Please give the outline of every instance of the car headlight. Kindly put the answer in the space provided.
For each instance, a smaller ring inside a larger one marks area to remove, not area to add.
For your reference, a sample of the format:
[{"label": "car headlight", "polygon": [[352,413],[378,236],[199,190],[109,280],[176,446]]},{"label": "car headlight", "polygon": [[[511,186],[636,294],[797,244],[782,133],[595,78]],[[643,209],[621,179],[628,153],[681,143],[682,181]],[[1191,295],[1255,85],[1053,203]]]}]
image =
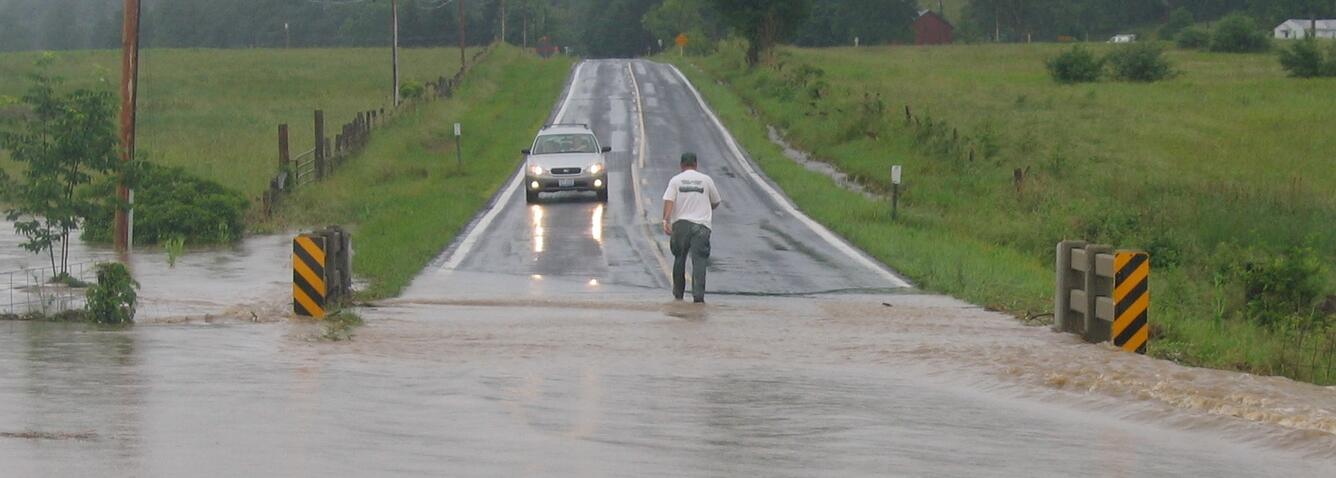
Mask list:
[{"label": "car headlight", "polygon": [[537,165],[530,165],[528,169],[531,175],[538,176],[543,175],[544,171],[542,167]]},{"label": "car headlight", "polygon": [[589,169],[590,174],[598,174],[604,170],[604,163],[594,163]]}]

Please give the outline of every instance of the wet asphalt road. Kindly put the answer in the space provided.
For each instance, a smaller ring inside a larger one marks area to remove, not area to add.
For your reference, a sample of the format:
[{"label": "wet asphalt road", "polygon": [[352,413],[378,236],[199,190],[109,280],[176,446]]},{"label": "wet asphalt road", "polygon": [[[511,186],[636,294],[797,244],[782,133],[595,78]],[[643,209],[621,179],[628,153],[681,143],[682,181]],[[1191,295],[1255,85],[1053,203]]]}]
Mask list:
[{"label": "wet asphalt road", "polygon": [[695,152],[701,160],[700,170],[714,178],[724,200],[715,214],[708,288],[712,293],[776,295],[842,291],[878,291],[906,287],[906,283],[800,214],[753,170],[703,107],[683,77],[670,66],[644,61],[588,61],[575,68],[566,96],[553,114],[552,123],[585,123],[614,151],[609,154],[610,201],[606,205],[596,202],[592,193],[567,193],[544,195],[544,203],[526,206],[517,181],[512,181],[495,208],[450,255],[443,269],[578,279],[666,290],[671,259],[665,235],[658,229],[664,189],[669,179],[680,171],[677,158],[684,152]]},{"label": "wet asphalt road", "polygon": [[[173,317],[147,319],[131,330],[101,330],[80,325],[0,322],[0,477],[17,476],[793,476],[1336,476],[1336,392],[1280,379],[1189,368],[1092,345],[945,297],[921,293],[810,226],[753,176],[680,77],[668,66],[639,61],[583,62],[552,115],[566,122],[587,121],[615,151],[610,161],[611,201],[603,206],[590,196],[560,195],[534,207],[506,189],[470,231],[416,280],[403,297],[361,310],[367,322],[350,342],[320,342],[321,326],[264,312],[287,301],[281,286],[275,301],[262,281],[247,281],[241,270],[266,270],[287,253],[286,237],[256,238],[229,261],[225,252],[192,259],[174,273],[148,260],[143,273],[154,283],[178,283],[184,297],[209,285],[228,289],[227,302],[254,302],[262,320]],[[664,239],[656,230],[660,195],[682,149],[699,153],[704,171],[719,180],[726,206],[716,215],[715,254],[708,306],[672,302],[667,289]],[[155,310],[185,311],[190,301],[178,300]]]}]

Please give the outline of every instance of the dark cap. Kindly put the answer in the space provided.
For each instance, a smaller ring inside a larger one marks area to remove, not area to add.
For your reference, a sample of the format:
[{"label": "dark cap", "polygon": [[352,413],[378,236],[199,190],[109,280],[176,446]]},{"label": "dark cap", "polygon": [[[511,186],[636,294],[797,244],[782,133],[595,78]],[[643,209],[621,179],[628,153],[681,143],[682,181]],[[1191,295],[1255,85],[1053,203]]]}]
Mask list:
[{"label": "dark cap", "polygon": [[680,160],[680,164],[684,166],[694,166],[698,164],[696,153],[688,152],[682,154]]}]

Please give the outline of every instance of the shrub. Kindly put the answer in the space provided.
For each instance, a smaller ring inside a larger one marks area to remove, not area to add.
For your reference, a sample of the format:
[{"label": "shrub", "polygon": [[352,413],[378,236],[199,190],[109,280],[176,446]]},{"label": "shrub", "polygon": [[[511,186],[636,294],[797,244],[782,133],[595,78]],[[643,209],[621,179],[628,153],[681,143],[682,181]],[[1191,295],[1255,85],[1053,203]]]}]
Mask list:
[{"label": "shrub", "polygon": [[1159,44],[1147,42],[1128,44],[1117,48],[1106,57],[1106,61],[1111,65],[1113,77],[1121,81],[1148,82],[1153,82],[1171,78],[1177,74],[1164,55],[1164,48]]},{"label": "shrub", "polygon": [[[244,215],[249,204],[245,197],[214,182],[189,175],[181,168],[157,166],[150,163],[141,163],[131,179],[135,185],[134,240],[136,244],[154,244],[175,237],[197,244],[227,243],[240,239],[244,231]],[[114,204],[104,203],[95,208],[88,214],[82,236],[86,241],[107,242],[111,239],[114,210]],[[111,197],[115,189],[115,178],[109,178],[88,189],[85,193],[98,197]]]},{"label": "shrub", "polygon": [[1310,37],[1296,42],[1288,48],[1281,50],[1280,55],[1280,61],[1283,67],[1291,77],[1308,78],[1323,76],[1327,69],[1327,65],[1315,39]]},{"label": "shrub", "polygon": [[1296,248],[1283,255],[1245,263],[1240,272],[1246,295],[1246,306],[1249,318],[1260,325],[1273,326],[1286,319],[1298,316],[1312,316],[1319,299],[1323,297],[1326,288],[1322,258],[1310,248]]},{"label": "shrub", "polygon": [[124,265],[119,263],[99,263],[96,267],[97,284],[88,290],[86,307],[93,321],[103,324],[116,325],[133,323],[137,296],[135,289],[139,286]]},{"label": "shrub", "polygon": [[1211,50],[1218,52],[1242,53],[1253,52],[1262,52],[1270,49],[1270,39],[1265,31],[1261,30],[1253,19],[1241,14],[1231,14],[1220,21],[1214,31],[1211,43]]},{"label": "shrub", "polygon": [[1209,47],[1211,40],[1211,33],[1206,29],[1199,27],[1188,27],[1180,32],[1177,36],[1176,41],[1178,47],[1186,49],[1199,49]]},{"label": "shrub", "polygon": [[409,100],[422,97],[425,92],[425,88],[422,84],[414,83],[407,83],[400,86],[400,97],[404,100]]},{"label": "shrub", "polygon": [[1047,61],[1046,65],[1051,77],[1058,83],[1069,84],[1098,81],[1105,61],[1098,58],[1088,50],[1079,45]]}]

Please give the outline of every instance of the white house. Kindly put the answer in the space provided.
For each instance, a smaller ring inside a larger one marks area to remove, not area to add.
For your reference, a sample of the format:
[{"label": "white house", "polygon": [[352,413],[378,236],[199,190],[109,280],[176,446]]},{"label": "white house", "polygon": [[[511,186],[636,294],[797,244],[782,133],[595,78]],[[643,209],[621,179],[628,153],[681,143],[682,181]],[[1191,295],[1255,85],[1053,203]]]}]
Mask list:
[{"label": "white house", "polygon": [[[1312,20],[1308,19],[1290,19],[1281,24],[1274,29],[1274,35],[1276,39],[1299,39],[1306,38],[1312,28]],[[1317,38],[1336,38],[1336,20],[1332,19],[1318,20],[1316,21]]]},{"label": "white house", "polygon": [[1112,37],[1107,41],[1110,43],[1134,43],[1137,39],[1137,35],[1133,34],[1117,34]]}]

